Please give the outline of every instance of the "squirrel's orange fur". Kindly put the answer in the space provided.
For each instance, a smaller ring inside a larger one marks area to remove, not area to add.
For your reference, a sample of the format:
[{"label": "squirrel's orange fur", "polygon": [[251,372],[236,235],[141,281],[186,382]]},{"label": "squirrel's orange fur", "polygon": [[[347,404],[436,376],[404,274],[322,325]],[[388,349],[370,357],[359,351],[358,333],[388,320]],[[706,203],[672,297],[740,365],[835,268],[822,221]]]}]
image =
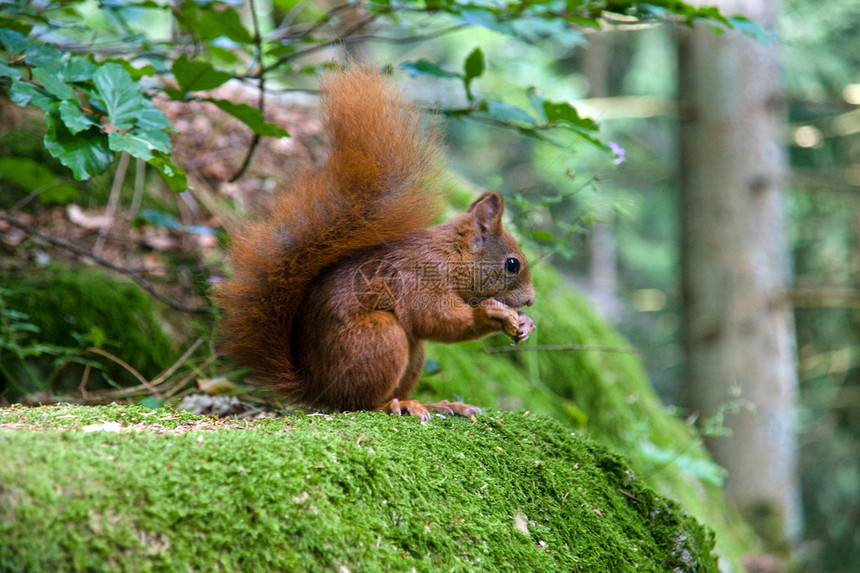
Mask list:
[{"label": "squirrel's orange fur", "polygon": [[444,224],[427,229],[437,213],[435,179],[441,170],[435,133],[422,128],[418,111],[402,102],[380,73],[351,68],[324,79],[322,105],[332,150],[324,166],[301,173],[279,196],[269,215],[232,234],[232,275],[216,290],[215,299],[226,311],[220,328],[225,349],[262,378],[267,386],[297,402],[339,409],[384,409],[427,417],[427,409],[468,415],[477,409],[460,403],[424,405],[406,399],[420,376],[423,361],[422,340],[462,341],[502,330],[519,343],[535,327],[529,318],[515,309],[534,300],[527,264],[515,241],[501,228],[502,198],[489,192],[473,203],[468,212]]}]

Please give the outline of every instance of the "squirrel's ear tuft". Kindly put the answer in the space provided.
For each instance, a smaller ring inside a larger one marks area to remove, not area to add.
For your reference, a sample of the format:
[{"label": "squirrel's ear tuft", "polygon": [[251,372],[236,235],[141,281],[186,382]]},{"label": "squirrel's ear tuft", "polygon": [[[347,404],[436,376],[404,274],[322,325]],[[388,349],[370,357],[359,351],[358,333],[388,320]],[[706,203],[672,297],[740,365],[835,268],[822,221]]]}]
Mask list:
[{"label": "squirrel's ear tuft", "polygon": [[469,206],[468,212],[472,213],[475,222],[483,233],[498,233],[501,229],[501,221],[504,208],[504,202],[500,194],[488,192],[483,194]]}]

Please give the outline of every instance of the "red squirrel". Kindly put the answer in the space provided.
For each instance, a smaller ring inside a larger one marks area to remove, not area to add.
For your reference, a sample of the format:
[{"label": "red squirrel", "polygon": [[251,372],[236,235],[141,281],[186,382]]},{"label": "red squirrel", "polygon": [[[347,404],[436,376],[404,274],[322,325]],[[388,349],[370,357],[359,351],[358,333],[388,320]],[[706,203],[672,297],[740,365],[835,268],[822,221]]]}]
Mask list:
[{"label": "red squirrel", "polygon": [[428,419],[433,412],[471,416],[481,409],[461,402],[422,403],[408,399],[419,379],[424,365],[423,340],[454,342],[479,338],[500,330],[518,344],[536,328],[532,320],[518,308],[533,304],[535,297],[528,264],[514,238],[502,226],[504,203],[499,193],[484,193],[462,214],[440,225],[427,228],[436,216],[440,162],[436,131],[421,126],[420,112],[405,103],[381,73],[352,66],[323,78],[321,103],[332,151],[322,167],[306,169],[277,199],[269,214],[232,233],[231,259],[234,276],[223,281],[213,296],[225,311],[220,329],[225,350],[261,377],[264,386],[297,403],[343,411],[380,410]]}]

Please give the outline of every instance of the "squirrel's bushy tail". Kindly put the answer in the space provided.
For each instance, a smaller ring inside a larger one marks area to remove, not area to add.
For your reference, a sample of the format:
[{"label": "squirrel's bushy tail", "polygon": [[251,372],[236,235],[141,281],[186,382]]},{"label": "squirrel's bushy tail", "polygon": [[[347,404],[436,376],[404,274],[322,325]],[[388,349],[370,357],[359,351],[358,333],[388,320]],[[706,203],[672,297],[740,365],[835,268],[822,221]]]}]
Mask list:
[{"label": "squirrel's bushy tail", "polygon": [[376,246],[430,224],[437,213],[433,182],[440,169],[436,134],[422,129],[419,111],[405,104],[382,74],[353,67],[326,76],[322,88],[322,107],[332,152],[323,166],[306,170],[280,194],[270,214],[232,233],[231,261],[233,274],[216,289],[214,299],[226,310],[220,329],[225,350],[266,380],[271,389],[299,400],[302,396],[301,383],[291,348],[293,320],[312,282],[327,269],[361,249]]}]

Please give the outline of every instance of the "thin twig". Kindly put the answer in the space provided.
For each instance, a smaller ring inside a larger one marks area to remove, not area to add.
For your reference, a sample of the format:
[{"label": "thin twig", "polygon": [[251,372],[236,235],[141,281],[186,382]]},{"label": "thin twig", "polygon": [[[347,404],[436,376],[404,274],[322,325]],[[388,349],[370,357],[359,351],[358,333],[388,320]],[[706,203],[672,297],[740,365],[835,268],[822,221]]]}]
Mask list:
[{"label": "thin twig", "polygon": [[[289,34],[285,32],[294,26],[293,25],[298,16],[306,9],[310,1],[306,0],[301,0],[296,2],[290,10],[286,14],[279,25],[270,34],[270,40],[274,41],[280,38],[293,37]],[[329,15],[334,10],[338,9],[338,6],[329,11]]]},{"label": "thin twig", "polygon": [[646,503],[644,501],[635,496],[621,488],[617,488],[617,491],[629,498],[642,503]]},{"label": "thin twig", "polygon": [[407,44],[437,38],[466,27],[468,24],[457,24],[445,28],[419,35],[397,37],[387,36],[382,36],[374,34],[353,35],[342,39],[342,43],[353,43],[371,40],[393,44]]},{"label": "thin twig", "polygon": [[[259,143],[261,138],[260,135],[255,133],[250,144],[247,152],[240,167],[234,175],[229,180],[230,183],[237,181],[244,173],[247,169],[249,165],[255,150]],[[262,91],[261,93],[261,99],[262,97]]]},{"label": "thin twig", "polygon": [[[164,390],[165,399],[172,396],[188,383],[196,376],[200,376],[199,371],[208,367],[223,355],[219,353],[212,355],[199,365],[197,366],[192,366],[192,371],[182,379],[175,384]],[[199,385],[195,385],[195,387],[199,387]]]},{"label": "thin twig", "polygon": [[[349,3],[344,3],[332,8],[316,21],[304,30],[293,35],[280,33],[284,30],[291,28],[296,15],[290,13],[273,33],[271,39],[290,39],[296,41],[301,41],[310,37],[311,35],[333,19],[336,14],[355,6]],[[297,3],[297,6],[301,5]]]},{"label": "thin twig", "polygon": [[158,393],[157,389],[135,369],[113,354],[94,347],[88,347],[68,356],[58,368],[52,374],[46,384],[46,388],[50,389],[60,372],[76,359],[89,352],[96,353],[113,361],[124,368],[142,383],[138,386],[114,390],[113,389],[89,392],[85,389],[91,370],[91,363],[87,360],[81,382],[78,388],[81,393],[81,400],[85,402],[96,402],[106,399],[114,399],[132,396],[138,393],[143,389],[148,391],[150,395]]},{"label": "thin twig", "polygon": [[108,223],[100,229],[98,236],[92,250],[93,254],[99,255],[106,242],[115,221],[118,204],[130,159],[130,154],[123,152],[120,157],[111,188],[108,205],[106,211],[106,215]]},{"label": "thin twig", "polygon": [[[138,396],[152,395],[151,391],[144,385],[139,385],[129,388],[113,389],[90,392],[91,400],[96,401],[114,399],[126,399]],[[157,387],[160,392],[162,402],[170,399],[178,392],[184,389],[198,373],[193,370],[178,381],[171,381],[168,377],[152,386]],[[211,356],[201,364],[198,368],[205,368],[212,364],[221,354]],[[185,361],[180,360],[176,362],[180,364]]]},{"label": "thin twig", "polygon": [[[254,31],[254,41],[256,54],[255,59],[259,62],[259,66],[262,71],[263,59],[262,40],[259,27],[255,1],[249,0],[248,4],[250,9]],[[252,140],[241,166],[229,181],[232,183],[239,179],[245,172],[259,143],[261,138],[259,134],[254,133]],[[261,115],[264,119],[265,95],[265,74],[260,73],[258,83],[259,94],[258,107]]]},{"label": "thin twig", "polygon": [[68,356],[57,366],[56,366],[47,379],[45,383],[45,389],[46,395],[50,395],[55,381],[63,370],[76,359],[80,357],[86,350],[80,350]]},{"label": "thin twig", "polygon": [[52,184],[48,184],[40,187],[32,191],[12,207],[9,212],[13,214],[17,212],[25,206],[36,197],[43,192],[50,188]]},{"label": "thin twig", "polygon": [[91,369],[91,363],[87,360],[84,370],[81,381],[78,388],[81,393],[83,401],[87,401],[87,395],[88,393],[86,387],[89,377]]},{"label": "thin twig", "polygon": [[68,242],[43,234],[31,226],[18,220],[4,215],[0,215],[0,220],[20,229],[31,235],[57,247],[67,250],[78,255],[89,259],[103,266],[125,275],[157,299],[174,309],[195,314],[204,314],[208,312],[207,307],[189,307],[178,301],[160,293],[150,282],[125,268],[84,250]]},{"label": "thin twig", "polygon": [[172,375],[190,356],[203,342],[203,338],[198,338],[178,360],[166,370],[153,379],[152,382],[153,386],[157,386]]},{"label": "thin twig", "polygon": [[165,400],[172,400],[178,392],[187,390],[190,383],[191,385],[191,389],[197,389],[197,384],[191,384],[195,377],[197,373],[191,372],[170,386],[165,388],[164,392]]},{"label": "thin twig", "polygon": [[123,360],[111,353],[95,347],[89,347],[84,351],[95,353],[111,360],[123,367],[131,374],[140,381],[142,385],[146,387],[153,395],[160,398],[158,390],[135,369]]},{"label": "thin twig", "polygon": [[357,32],[369,24],[375,19],[375,15],[370,15],[336,37],[299,51],[284,55],[272,64],[264,67],[261,64],[260,75],[261,77],[270,71],[290,61],[315,52],[335,45],[355,42],[360,41],[359,36],[352,36]]},{"label": "thin twig", "polygon": [[496,347],[484,348],[485,352],[492,354],[496,353],[507,352],[536,351],[591,351],[613,353],[619,353],[640,354],[639,350],[633,348],[613,347],[605,346],[587,345],[570,344],[566,345],[545,345],[523,346],[514,346]]},{"label": "thin twig", "polygon": [[129,211],[130,219],[136,217],[141,205],[145,182],[146,162],[138,157],[136,160],[134,190],[132,201]]}]

